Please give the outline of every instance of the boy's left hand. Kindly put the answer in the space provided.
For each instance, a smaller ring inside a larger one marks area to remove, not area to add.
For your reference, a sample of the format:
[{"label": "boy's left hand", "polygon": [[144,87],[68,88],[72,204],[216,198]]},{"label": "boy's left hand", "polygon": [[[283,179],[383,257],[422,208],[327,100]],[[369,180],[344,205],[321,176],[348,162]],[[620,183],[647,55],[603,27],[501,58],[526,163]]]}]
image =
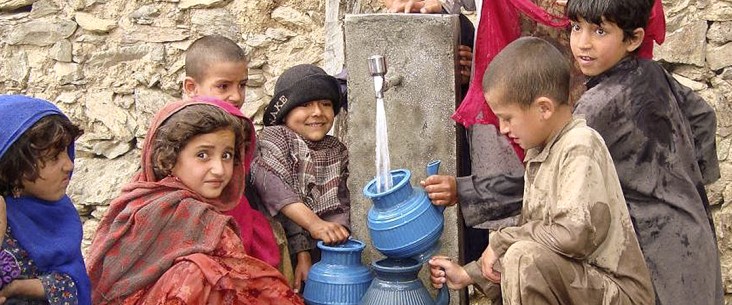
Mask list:
[{"label": "boy's left hand", "polygon": [[500,284],[501,280],[501,273],[495,270],[494,266],[498,260],[498,258],[492,248],[488,245],[480,258],[481,262],[482,275],[493,283]]},{"label": "boy's left hand", "polygon": [[348,230],[343,226],[339,224],[334,222],[330,222],[322,220],[317,220],[314,224],[310,225],[307,229],[313,239],[322,240],[326,245],[330,245],[339,244],[347,241],[350,234]]},{"label": "boy's left hand", "polygon": [[454,176],[442,175],[433,175],[428,177],[424,180],[420,181],[420,185],[424,188],[433,204],[449,206],[455,205],[458,201],[456,179]]}]

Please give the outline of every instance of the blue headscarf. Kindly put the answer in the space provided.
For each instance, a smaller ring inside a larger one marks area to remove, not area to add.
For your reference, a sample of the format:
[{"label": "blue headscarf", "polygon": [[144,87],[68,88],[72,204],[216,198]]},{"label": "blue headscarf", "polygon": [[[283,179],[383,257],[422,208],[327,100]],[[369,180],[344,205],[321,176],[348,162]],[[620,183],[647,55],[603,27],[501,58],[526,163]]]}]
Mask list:
[{"label": "blue headscarf", "polygon": [[[6,202],[8,223],[13,235],[28,253],[40,272],[44,273],[55,272],[67,274],[74,280],[78,295],[78,301],[80,305],[91,305],[90,292],[90,283],[81,252],[82,226],[78,213],[68,196],[64,195],[61,199],[55,202],[46,201],[33,197],[23,196],[16,198],[9,196],[4,197]],[[51,115],[59,115],[67,118],[57,107],[48,101],[20,95],[0,95],[0,160],[11,146],[30,128],[43,117]],[[69,157],[74,160],[74,146],[72,142],[68,149]]]}]

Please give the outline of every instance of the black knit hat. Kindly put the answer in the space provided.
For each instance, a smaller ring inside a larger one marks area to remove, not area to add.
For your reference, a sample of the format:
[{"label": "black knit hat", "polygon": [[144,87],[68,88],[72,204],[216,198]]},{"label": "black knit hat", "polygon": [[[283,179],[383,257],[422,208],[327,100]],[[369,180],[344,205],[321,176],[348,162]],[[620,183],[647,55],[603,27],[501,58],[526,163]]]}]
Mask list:
[{"label": "black knit hat", "polygon": [[263,121],[265,126],[281,125],[284,119],[289,111],[300,105],[311,101],[320,100],[330,100],[333,104],[334,113],[338,114],[341,103],[341,96],[340,87],[337,79],[329,75],[323,69],[311,64],[301,64],[288,69],[280,76],[275,85],[275,89],[274,96],[265,110]]}]

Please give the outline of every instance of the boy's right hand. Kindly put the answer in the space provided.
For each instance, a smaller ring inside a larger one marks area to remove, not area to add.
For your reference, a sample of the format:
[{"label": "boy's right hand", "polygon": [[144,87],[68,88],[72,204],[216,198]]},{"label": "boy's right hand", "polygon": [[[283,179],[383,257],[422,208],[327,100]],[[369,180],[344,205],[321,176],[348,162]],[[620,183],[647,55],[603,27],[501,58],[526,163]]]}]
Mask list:
[{"label": "boy's right hand", "polygon": [[442,175],[433,175],[420,182],[421,185],[427,193],[433,204],[450,206],[455,205],[458,201],[456,179],[454,176]]},{"label": "boy's right hand", "polygon": [[338,244],[342,243],[346,241],[350,235],[349,231],[343,226],[337,223],[319,220],[309,227],[308,230],[310,234],[313,239],[322,240],[326,245]]},{"label": "boy's right hand", "polygon": [[428,262],[430,266],[430,277],[433,287],[437,289],[442,288],[443,284],[447,284],[449,288],[454,290],[461,289],[473,283],[473,282],[465,269],[450,258],[445,256],[433,256]]}]

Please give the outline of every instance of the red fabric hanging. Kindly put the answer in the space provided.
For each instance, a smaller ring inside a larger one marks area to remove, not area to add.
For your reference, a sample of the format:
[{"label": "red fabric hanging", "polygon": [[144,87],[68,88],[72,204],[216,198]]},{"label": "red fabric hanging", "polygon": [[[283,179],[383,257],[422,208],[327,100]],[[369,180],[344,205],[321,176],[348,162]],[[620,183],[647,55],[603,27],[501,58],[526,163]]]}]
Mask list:
[{"label": "red fabric hanging", "polygon": [[645,29],[645,35],[644,40],[638,51],[638,56],[641,58],[652,59],[653,55],[654,40],[658,45],[662,44],[665,40],[666,26],[663,8],[661,0],[655,0],[649,20],[648,24]]}]

